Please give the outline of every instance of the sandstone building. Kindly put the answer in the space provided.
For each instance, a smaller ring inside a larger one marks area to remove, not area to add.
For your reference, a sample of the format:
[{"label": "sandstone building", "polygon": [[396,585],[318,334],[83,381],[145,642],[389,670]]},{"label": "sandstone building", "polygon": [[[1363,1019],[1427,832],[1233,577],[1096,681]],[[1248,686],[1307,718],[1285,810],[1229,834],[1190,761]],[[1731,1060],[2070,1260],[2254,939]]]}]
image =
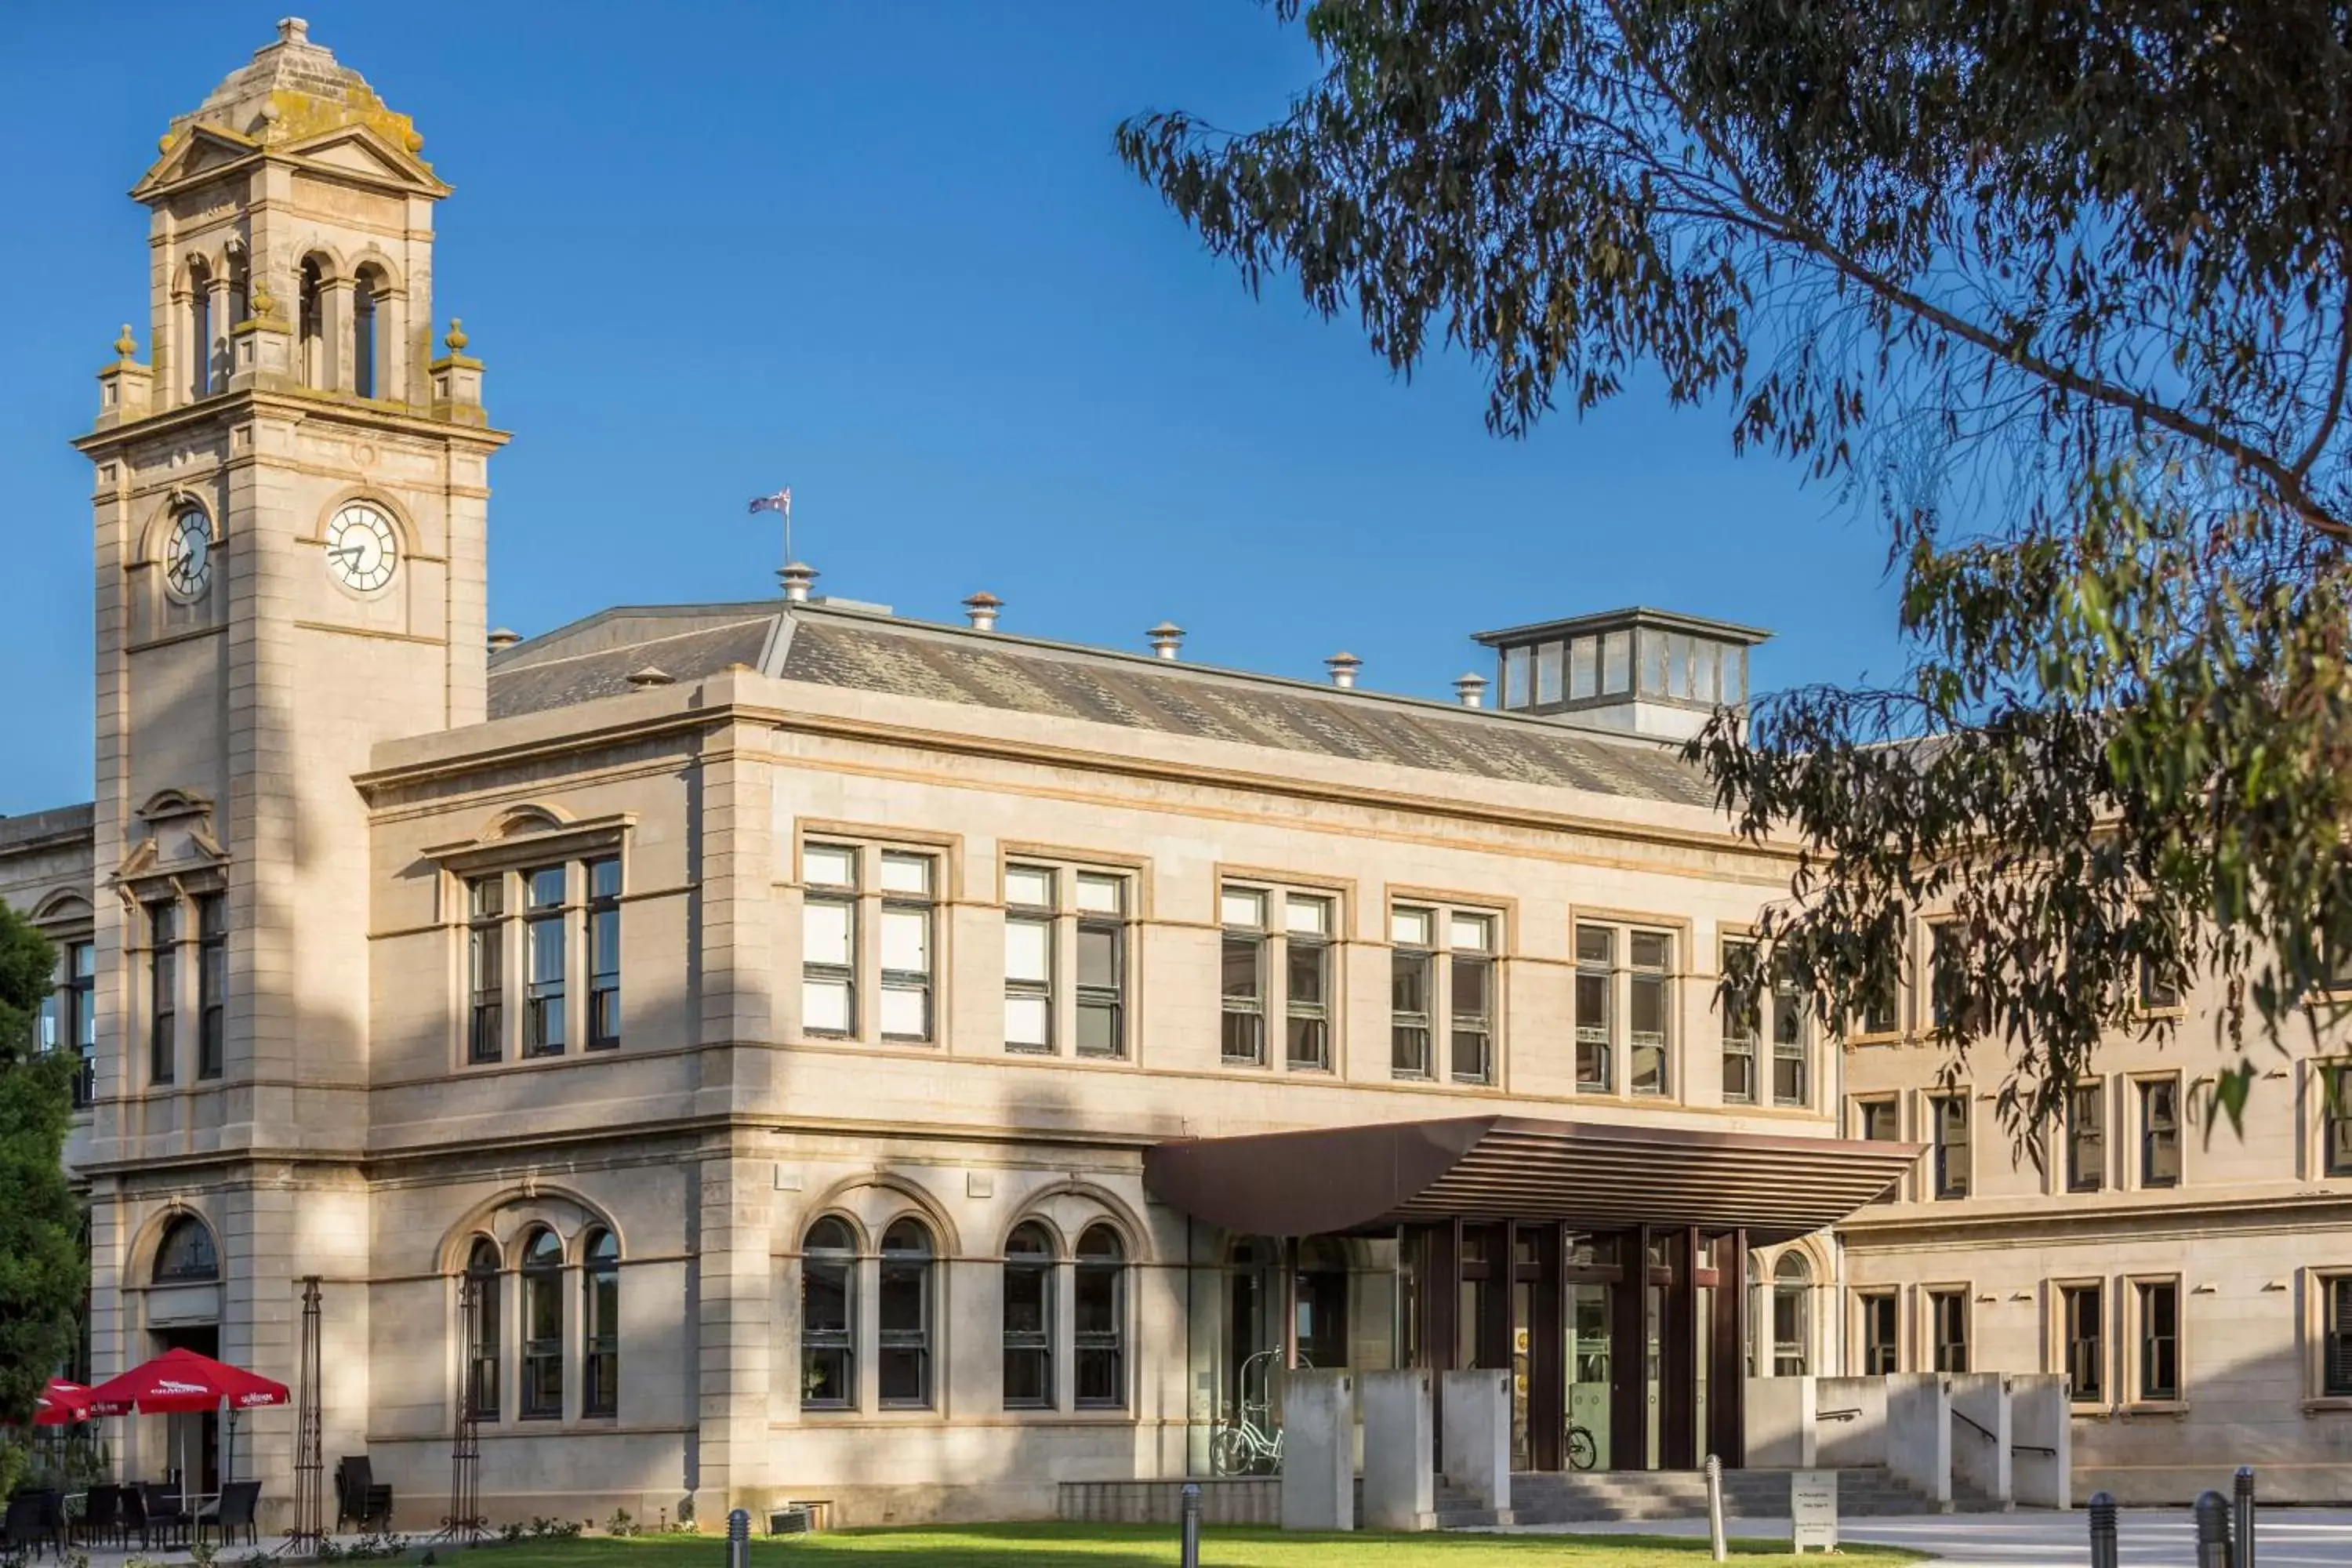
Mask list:
[{"label": "sandstone building", "polygon": [[[98,661],[95,802],[0,822],[0,891],[61,944],[49,1041],[86,1061],[69,1159],[93,1222],[89,1356],[99,1376],[181,1343],[294,1381],[303,1280],[321,1292],[326,1455],[367,1453],[414,1524],[439,1515],[460,1403],[480,1417],[482,1500],[494,1519],[825,1501],[843,1521],[1050,1512],[1058,1483],[1205,1474],[1216,1431],[1274,1361],[1515,1368],[1517,1463],[1670,1469],[1743,1450],[1746,1377],[2000,1370],[2070,1376],[2076,1487],[2175,1499],[2251,1460],[2276,1494],[2352,1496],[2352,1128],[2329,1108],[2326,1051],[2267,1059],[2247,1137],[2207,1136],[2197,1110],[2216,1062],[2196,1015],[2171,1050],[2116,1042],[2042,1173],[2011,1157],[1980,1080],[1940,1086],[1913,984],[1835,1036],[1778,1000],[1751,1029],[1714,1010],[1718,956],[1786,885],[1790,852],[1727,834],[1704,784],[1661,743],[1747,691],[1754,630],[1643,609],[1495,632],[1495,707],[1379,695],[1339,657],[1327,685],[1197,666],[1165,626],[1149,653],[1070,647],[1007,629],[986,595],[951,625],[817,596],[803,568],[773,600],[609,609],[523,641],[490,631],[485,600],[492,426],[462,331],[436,334],[431,223],[444,186],[407,122],[293,22],[173,127],[132,195],[152,211],[148,361],[121,341],[90,433]],[[183,1437],[215,1459],[212,1421],[123,1422],[126,1467],[151,1475]],[[240,1461],[288,1496],[295,1424],[282,1410],[247,1418]]]}]

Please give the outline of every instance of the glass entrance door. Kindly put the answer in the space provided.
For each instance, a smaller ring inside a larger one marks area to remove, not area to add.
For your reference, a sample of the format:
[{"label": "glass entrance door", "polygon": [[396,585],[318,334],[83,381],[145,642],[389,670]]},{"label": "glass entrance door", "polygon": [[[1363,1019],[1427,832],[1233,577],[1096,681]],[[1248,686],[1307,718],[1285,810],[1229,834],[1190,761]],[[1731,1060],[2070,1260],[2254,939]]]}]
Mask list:
[{"label": "glass entrance door", "polygon": [[1606,1469],[1611,1468],[1611,1372],[1610,1301],[1612,1287],[1603,1283],[1576,1282],[1570,1285],[1564,1364],[1569,1381],[1566,1404],[1568,1425],[1563,1458],[1569,1469]]}]

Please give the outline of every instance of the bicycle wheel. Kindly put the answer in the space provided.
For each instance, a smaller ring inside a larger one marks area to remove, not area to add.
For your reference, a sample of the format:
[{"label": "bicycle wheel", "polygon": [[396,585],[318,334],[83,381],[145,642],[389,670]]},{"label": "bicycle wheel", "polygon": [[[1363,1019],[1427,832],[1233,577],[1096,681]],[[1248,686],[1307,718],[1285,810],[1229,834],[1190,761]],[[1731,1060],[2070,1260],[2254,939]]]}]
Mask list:
[{"label": "bicycle wheel", "polygon": [[1248,1444],[1240,1429],[1234,1426],[1221,1427],[1212,1437],[1210,1455],[1212,1473],[1220,1477],[1237,1477],[1247,1473],[1253,1457]]},{"label": "bicycle wheel", "polygon": [[1591,1469],[1597,1461],[1597,1447],[1591,1432],[1582,1426],[1570,1426],[1568,1436],[1568,1458],[1572,1468],[1580,1471]]}]

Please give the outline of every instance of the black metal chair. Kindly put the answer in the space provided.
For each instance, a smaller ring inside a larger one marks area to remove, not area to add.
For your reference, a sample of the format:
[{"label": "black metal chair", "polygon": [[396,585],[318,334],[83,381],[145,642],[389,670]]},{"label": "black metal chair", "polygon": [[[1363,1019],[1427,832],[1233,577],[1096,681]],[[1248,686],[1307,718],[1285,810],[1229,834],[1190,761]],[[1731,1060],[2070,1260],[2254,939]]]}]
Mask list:
[{"label": "black metal chair", "polygon": [[393,1509],[393,1488],[388,1484],[374,1483],[370,1458],[363,1456],[346,1456],[337,1463],[336,1479],[338,1531],[348,1521],[363,1531],[389,1528]]},{"label": "black metal chair", "polygon": [[53,1535],[45,1524],[46,1500],[41,1493],[26,1491],[10,1496],[4,1516],[0,1516],[0,1562],[16,1563],[24,1562],[28,1554],[40,1552],[54,1544]]},{"label": "black metal chair", "polygon": [[202,1541],[208,1527],[223,1545],[232,1544],[242,1531],[247,1544],[257,1545],[255,1518],[261,1484],[258,1480],[226,1482],[217,1503],[197,1520],[197,1540]]},{"label": "black metal chair", "polygon": [[111,1544],[122,1538],[123,1487],[111,1483],[95,1484],[89,1489],[82,1516],[73,1521],[75,1532],[84,1545]]},{"label": "black metal chair", "polygon": [[119,1493],[116,1539],[119,1545],[127,1548],[131,1535],[135,1532],[144,1541],[149,1531],[143,1489],[134,1484],[122,1487]]},{"label": "black metal chair", "polygon": [[161,1483],[142,1483],[139,1489],[143,1503],[143,1521],[141,1528],[141,1551],[150,1550],[159,1542],[168,1547],[186,1544],[191,1521],[179,1486]]}]

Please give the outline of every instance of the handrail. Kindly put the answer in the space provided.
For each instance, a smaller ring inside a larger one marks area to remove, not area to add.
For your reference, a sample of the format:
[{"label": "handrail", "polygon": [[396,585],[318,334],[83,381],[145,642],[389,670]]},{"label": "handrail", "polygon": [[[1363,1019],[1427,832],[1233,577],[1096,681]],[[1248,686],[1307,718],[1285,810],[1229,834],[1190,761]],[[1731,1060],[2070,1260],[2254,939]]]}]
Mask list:
[{"label": "handrail", "polygon": [[2053,1447],[2012,1443],[2011,1447],[2013,1452],[2019,1452],[2037,1454],[2048,1457],[2053,1459],[2057,1457],[2057,1449]]},{"label": "handrail", "polygon": [[1816,1412],[1815,1420],[1820,1421],[1852,1421],[1859,1418],[1863,1412],[1860,1406]]},{"label": "handrail", "polygon": [[1989,1441],[1999,1442],[1994,1434],[1967,1415],[1955,1406],[1950,1413],[1955,1419],[1962,1423]]}]

